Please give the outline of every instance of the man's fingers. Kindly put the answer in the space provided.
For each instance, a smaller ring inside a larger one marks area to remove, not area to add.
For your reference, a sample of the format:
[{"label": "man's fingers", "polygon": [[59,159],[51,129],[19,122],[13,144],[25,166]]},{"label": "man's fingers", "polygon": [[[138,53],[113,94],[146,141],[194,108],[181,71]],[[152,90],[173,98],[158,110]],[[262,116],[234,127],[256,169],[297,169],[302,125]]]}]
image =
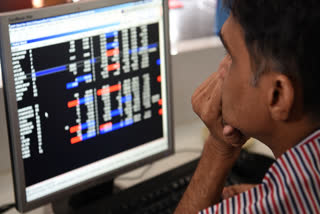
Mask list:
[{"label": "man's fingers", "polygon": [[[204,81],[195,91],[192,96],[192,104],[195,106],[199,106],[203,100],[203,97],[207,96],[207,94],[211,91],[211,93],[214,86],[215,88],[215,83],[217,80],[217,74],[215,71],[211,76]],[[211,90],[210,89],[211,87]]]},{"label": "man's fingers", "polygon": [[234,196],[238,194],[238,192],[230,186],[231,187],[226,187],[223,189],[222,196],[223,199],[227,199]]},{"label": "man's fingers", "polygon": [[215,72],[209,76],[198,88],[198,89],[195,91],[199,93],[199,94],[203,92],[206,92],[211,91],[209,89],[216,85],[216,84],[219,80],[221,77],[220,73],[219,72]]},{"label": "man's fingers", "polygon": [[225,137],[232,136],[234,134],[235,130],[232,126],[228,125],[225,125],[223,129],[223,134]]},{"label": "man's fingers", "polygon": [[218,116],[219,111],[221,111],[221,105],[220,107],[221,101],[221,97],[222,77],[217,74],[213,75],[211,75],[211,76],[204,84],[199,87],[193,95],[192,98],[192,102],[193,108],[196,114],[202,119],[206,119],[210,120],[210,117],[212,120],[212,116]]},{"label": "man's fingers", "polygon": [[225,141],[225,142],[234,147],[241,147],[248,139],[247,137],[242,134],[239,130],[229,125],[225,125],[223,128],[222,135],[223,133],[223,138]]},{"label": "man's fingers", "polygon": [[226,199],[234,196],[243,192],[245,192],[255,187],[257,185],[251,184],[238,184],[240,185],[235,185],[227,187],[224,188],[222,195],[223,199]]},{"label": "man's fingers", "polygon": [[224,75],[228,68],[228,65],[226,57],[225,57],[222,62],[222,64],[221,62],[217,71],[212,73],[196,90],[196,92],[201,92],[211,86],[215,84],[219,79],[224,77]]},{"label": "man's fingers", "polygon": [[216,85],[216,83],[222,79],[223,79],[225,74],[228,69],[228,57],[225,57],[220,64],[218,69],[217,71],[212,73],[195,91],[192,97],[192,101],[193,100],[198,97],[201,93],[206,92],[212,92],[208,89],[210,89],[212,90],[212,86]]},{"label": "man's fingers", "polygon": [[204,121],[211,122],[214,120],[216,120],[221,117],[221,96],[222,84],[222,80],[219,76],[218,78],[219,78],[216,82],[215,80],[211,87],[208,87],[208,90],[203,92],[202,97],[202,102],[200,101],[201,106],[200,104],[199,108],[201,108],[201,117]]},{"label": "man's fingers", "polygon": [[233,142],[239,142],[242,135],[237,130],[230,126],[226,126],[222,125],[222,102],[221,98],[222,92],[222,87],[225,74],[228,70],[229,64],[229,60],[226,56],[219,67],[217,72],[215,72],[198,87],[192,97],[192,104],[194,112],[196,113],[209,129],[212,134],[218,139],[226,142],[230,145],[234,147],[240,147],[237,145],[233,145]]}]

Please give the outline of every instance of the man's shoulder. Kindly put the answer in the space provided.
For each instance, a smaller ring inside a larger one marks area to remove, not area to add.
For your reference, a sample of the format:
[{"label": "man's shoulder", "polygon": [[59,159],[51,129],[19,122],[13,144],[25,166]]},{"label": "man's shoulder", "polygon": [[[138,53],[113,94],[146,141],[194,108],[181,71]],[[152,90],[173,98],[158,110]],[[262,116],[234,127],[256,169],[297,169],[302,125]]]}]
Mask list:
[{"label": "man's shoulder", "polygon": [[233,197],[225,200],[220,203],[201,211],[200,213],[249,213],[247,212],[256,213],[317,213],[320,209],[320,195],[317,193],[320,192],[320,130],[310,135],[294,147],[290,149],[277,159],[271,166],[263,179],[262,183],[247,191]]},{"label": "man's shoulder", "polygon": [[320,130],[317,130],[294,147],[290,149],[280,156],[276,161],[270,168],[266,174],[263,181],[264,182],[268,181],[269,178],[275,181],[275,182],[283,180],[289,181],[289,183],[300,180],[314,179],[315,177],[319,177],[319,173],[320,153]]}]

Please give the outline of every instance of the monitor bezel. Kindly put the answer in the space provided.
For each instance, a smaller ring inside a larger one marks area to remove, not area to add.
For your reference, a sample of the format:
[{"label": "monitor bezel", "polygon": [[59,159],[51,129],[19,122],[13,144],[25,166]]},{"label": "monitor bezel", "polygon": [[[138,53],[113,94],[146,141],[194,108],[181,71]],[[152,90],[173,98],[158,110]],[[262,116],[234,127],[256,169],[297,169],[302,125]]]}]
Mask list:
[{"label": "monitor bezel", "polygon": [[164,43],[165,47],[165,62],[166,76],[167,116],[168,138],[169,148],[164,151],[128,165],[88,180],[72,186],[36,200],[29,202],[26,201],[26,189],[24,167],[20,142],[20,135],[18,131],[19,125],[17,111],[17,106],[12,65],[11,51],[8,27],[9,24],[24,22],[43,18],[56,16],[88,10],[131,2],[138,2],[131,0],[112,0],[108,1],[102,0],[98,0],[93,2],[91,1],[72,3],[38,9],[30,9],[4,13],[0,14],[0,40],[1,60],[5,108],[6,113],[10,148],[12,169],[16,207],[21,212],[28,211],[53,201],[79,192],[112,179],[119,175],[141,166],[155,161],[174,153],[173,119],[172,104],[171,64],[170,59],[169,22],[169,17],[168,0],[163,0],[164,38],[166,38]]}]

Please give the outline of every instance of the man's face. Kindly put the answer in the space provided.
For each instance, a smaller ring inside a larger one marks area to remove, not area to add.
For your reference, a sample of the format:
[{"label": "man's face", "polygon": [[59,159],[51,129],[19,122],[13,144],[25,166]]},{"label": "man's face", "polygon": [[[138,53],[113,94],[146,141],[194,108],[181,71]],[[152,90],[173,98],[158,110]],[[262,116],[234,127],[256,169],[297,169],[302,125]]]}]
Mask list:
[{"label": "man's face", "polygon": [[227,54],[226,57],[229,58],[230,65],[225,73],[222,91],[222,115],[225,122],[230,125],[239,130],[248,137],[252,137],[259,138],[264,135],[268,126],[268,107],[266,101],[266,92],[265,94],[266,87],[264,87],[266,81],[263,74],[255,87],[252,83],[255,71],[252,71],[251,61],[248,50],[245,44],[244,37],[241,26],[240,26],[231,15],[223,26],[221,32],[221,38],[227,50]]}]

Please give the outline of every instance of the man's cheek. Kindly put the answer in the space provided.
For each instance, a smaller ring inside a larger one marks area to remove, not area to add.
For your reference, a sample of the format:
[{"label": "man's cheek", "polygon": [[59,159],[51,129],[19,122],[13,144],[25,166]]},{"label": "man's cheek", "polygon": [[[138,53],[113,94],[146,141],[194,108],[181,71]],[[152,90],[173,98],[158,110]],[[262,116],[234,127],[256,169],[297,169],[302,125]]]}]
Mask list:
[{"label": "man's cheek", "polygon": [[222,86],[221,94],[222,104],[226,106],[227,105],[229,105],[229,102],[231,94],[230,93],[232,88],[230,88],[230,85],[227,78],[225,78],[223,83]]},{"label": "man's cheek", "polygon": [[226,123],[230,125],[232,125],[234,122],[234,117],[235,115],[234,108],[236,108],[237,102],[236,104],[237,97],[235,97],[233,92],[232,89],[232,85],[229,85],[228,82],[224,82],[222,90],[222,116]]},{"label": "man's cheek", "polygon": [[227,116],[229,111],[228,110],[228,104],[229,106],[228,101],[227,94],[228,94],[226,89],[224,86],[222,89],[221,102],[222,107],[221,105],[221,107],[222,117],[225,122],[227,122],[227,118],[228,118]]}]

